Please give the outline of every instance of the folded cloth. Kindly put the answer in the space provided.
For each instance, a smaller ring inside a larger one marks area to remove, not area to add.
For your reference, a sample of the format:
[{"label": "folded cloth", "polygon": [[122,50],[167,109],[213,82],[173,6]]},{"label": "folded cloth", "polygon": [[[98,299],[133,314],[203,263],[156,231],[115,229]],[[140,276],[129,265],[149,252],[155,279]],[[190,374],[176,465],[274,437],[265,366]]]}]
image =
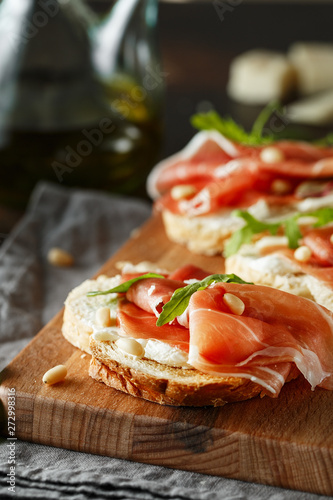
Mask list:
[{"label": "folded cloth", "polygon": [[[130,235],[132,230],[142,223],[150,214],[151,208],[147,202],[124,197],[110,196],[95,192],[66,189],[42,182],[35,190],[25,216],[0,249],[0,370],[5,366],[61,307],[68,291],[88,277],[93,275]],[[79,500],[88,498],[105,499],[133,499],[152,500],[156,499],[231,500],[313,500],[325,497],[188,472],[55,448],[20,441],[16,441],[16,456],[15,493],[8,490],[9,458],[8,441],[4,438],[0,444],[0,498],[63,499]],[[46,256],[49,248],[59,246],[69,251],[75,258],[76,265],[69,271],[51,266],[47,263]]]}]

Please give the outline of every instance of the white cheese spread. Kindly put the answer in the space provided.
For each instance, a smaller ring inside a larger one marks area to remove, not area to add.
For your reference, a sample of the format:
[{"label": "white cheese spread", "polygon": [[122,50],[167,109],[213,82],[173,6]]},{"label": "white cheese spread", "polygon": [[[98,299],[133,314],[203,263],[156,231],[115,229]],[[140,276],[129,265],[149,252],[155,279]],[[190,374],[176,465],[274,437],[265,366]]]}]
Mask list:
[{"label": "white cheese spread", "polygon": [[[72,291],[70,301],[72,310],[75,315],[92,330],[92,334],[101,333],[106,333],[105,338],[109,337],[112,342],[123,336],[120,328],[116,326],[117,303],[118,301],[117,294],[97,295],[89,298],[86,294],[90,291],[102,291],[111,289],[120,284],[120,275],[111,278],[104,276],[97,277],[97,280],[87,280],[79,287]],[[188,354],[178,348],[158,340],[134,339],[141,344],[145,350],[144,357],[151,360],[173,367],[192,368],[188,363]],[[96,320],[96,311],[102,307],[110,307],[111,324],[108,328],[99,326]],[[97,340],[99,336],[94,337]]]},{"label": "white cheese spread", "polygon": [[249,259],[248,265],[253,269],[265,273],[270,273],[274,274],[285,275],[291,273],[295,273],[298,271],[297,266],[293,265],[293,263],[283,258],[277,254],[272,254],[261,257]]}]

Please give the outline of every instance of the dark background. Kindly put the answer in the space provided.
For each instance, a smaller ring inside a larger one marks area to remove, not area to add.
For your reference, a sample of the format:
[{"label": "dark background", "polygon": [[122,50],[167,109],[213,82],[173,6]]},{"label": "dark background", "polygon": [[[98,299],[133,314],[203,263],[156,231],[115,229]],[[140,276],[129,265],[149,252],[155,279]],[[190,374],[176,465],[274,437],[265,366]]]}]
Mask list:
[{"label": "dark background", "polygon": [[[291,44],[298,41],[316,41],[333,42],[333,2],[277,2],[271,1],[255,3],[244,1],[215,2],[207,0],[202,2],[176,3],[160,2],[159,28],[161,55],[164,68],[168,75],[167,79],[165,145],[164,152],[165,156],[182,148],[192,136],[194,131],[189,123],[189,118],[198,108],[203,101],[209,101],[221,114],[229,114],[249,129],[258,112],[256,107],[239,105],[226,97],[225,88],[227,82],[230,62],[235,56],[250,49],[261,48],[282,51],[286,51]],[[219,16],[215,6],[224,4],[234,10],[226,10],[223,21]]]}]

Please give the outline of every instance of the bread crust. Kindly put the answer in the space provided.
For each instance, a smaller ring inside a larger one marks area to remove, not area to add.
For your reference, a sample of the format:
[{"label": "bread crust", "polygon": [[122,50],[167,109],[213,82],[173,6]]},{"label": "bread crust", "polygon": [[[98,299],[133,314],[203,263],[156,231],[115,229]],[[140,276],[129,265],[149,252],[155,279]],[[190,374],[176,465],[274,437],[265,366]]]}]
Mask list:
[{"label": "bread crust", "polygon": [[89,342],[90,336],[93,332],[91,328],[82,321],[77,318],[71,309],[69,304],[66,305],[64,312],[63,322],[62,329],[63,336],[73,345],[78,348],[90,354]]},{"label": "bread crust", "polygon": [[120,391],[160,404],[179,406],[222,406],[226,403],[240,401],[252,398],[262,393],[262,387],[248,380],[237,377],[219,377],[203,373],[195,369],[186,369],[166,366],[148,359],[132,360],[121,354],[114,344],[107,342],[95,342],[92,337],[90,346],[93,356],[90,364],[89,375],[94,379]]}]

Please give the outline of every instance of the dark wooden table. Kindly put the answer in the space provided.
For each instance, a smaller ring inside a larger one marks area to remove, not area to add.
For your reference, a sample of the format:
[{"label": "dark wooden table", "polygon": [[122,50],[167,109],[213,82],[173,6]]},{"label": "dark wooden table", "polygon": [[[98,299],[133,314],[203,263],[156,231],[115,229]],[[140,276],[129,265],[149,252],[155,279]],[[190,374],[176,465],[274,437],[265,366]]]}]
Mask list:
[{"label": "dark wooden table", "polygon": [[[162,155],[167,156],[182,148],[192,136],[194,132],[189,122],[190,116],[199,109],[204,109],[210,102],[221,114],[229,114],[248,128],[259,110],[255,107],[241,106],[227,98],[225,90],[230,62],[235,55],[253,48],[264,47],[269,49],[285,51],[295,41],[311,41],[315,40],[333,42],[332,28],[333,10],[333,2],[292,3],[256,2],[243,1],[223,2],[205,0],[201,2],[174,3],[160,2],[159,23],[159,33],[162,63],[166,74],[165,138]],[[6,207],[0,207],[0,243],[22,215],[22,211],[11,210]],[[229,5],[230,9],[222,13],[221,8],[222,3]]]}]

